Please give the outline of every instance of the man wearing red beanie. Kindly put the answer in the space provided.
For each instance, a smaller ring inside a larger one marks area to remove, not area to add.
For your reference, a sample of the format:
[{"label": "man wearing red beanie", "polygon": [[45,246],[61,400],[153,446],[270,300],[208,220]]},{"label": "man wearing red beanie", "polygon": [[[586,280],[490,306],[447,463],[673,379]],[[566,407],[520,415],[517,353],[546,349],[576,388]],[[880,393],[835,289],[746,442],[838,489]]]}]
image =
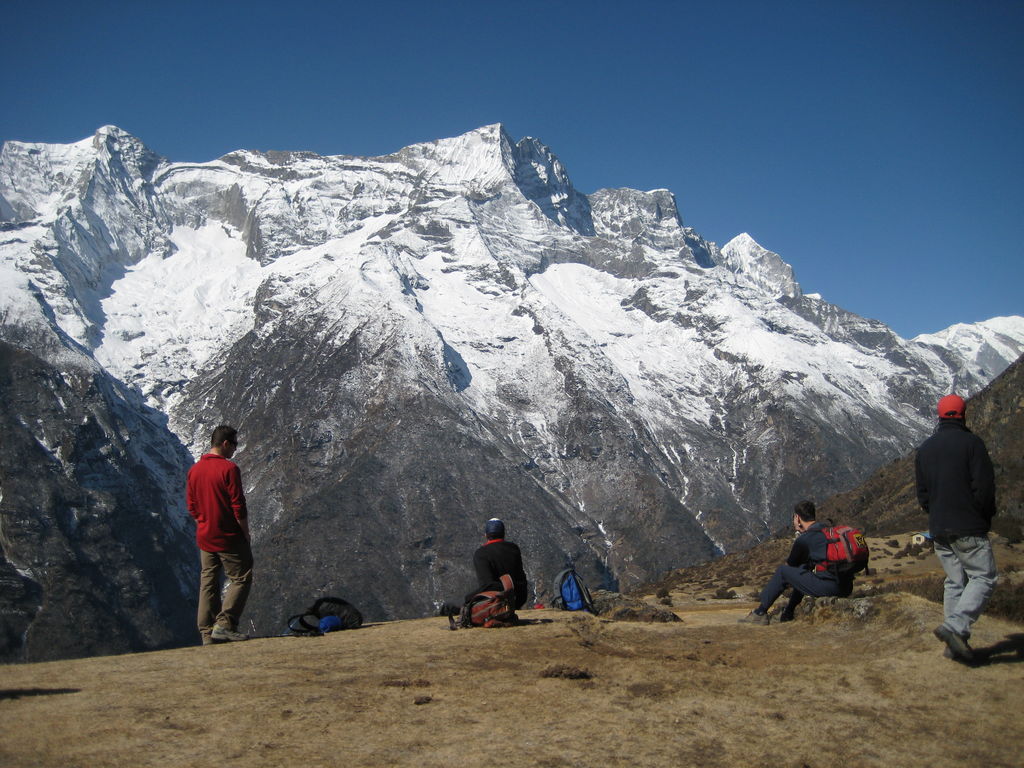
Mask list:
[{"label": "man wearing red beanie", "polygon": [[972,624],[979,618],[996,585],[997,573],[988,533],[996,510],[993,466],[984,442],[965,427],[965,401],[957,395],[947,395],[937,403],[939,424],[934,434],[921,445],[916,453],[915,468],[918,501],[929,517],[929,528],[937,555],[946,575],[944,586],[944,621],[933,633],[948,646],[947,655],[962,661],[974,661],[974,653],[969,644]]}]

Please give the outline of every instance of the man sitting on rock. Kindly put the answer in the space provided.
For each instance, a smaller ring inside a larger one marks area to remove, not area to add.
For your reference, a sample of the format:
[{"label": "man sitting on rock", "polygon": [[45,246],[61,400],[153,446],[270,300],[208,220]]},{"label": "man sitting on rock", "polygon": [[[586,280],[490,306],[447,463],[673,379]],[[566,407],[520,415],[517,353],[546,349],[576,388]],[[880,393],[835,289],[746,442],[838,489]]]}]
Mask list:
[{"label": "man sitting on rock", "polygon": [[842,584],[831,570],[815,570],[816,565],[827,560],[827,542],[823,531],[824,524],[816,522],[816,508],[812,501],[798,502],[794,509],[793,524],[798,534],[785,564],[779,566],[761,594],[759,606],[739,622],[769,625],[768,611],[788,585],[793,588],[792,598],[778,619],[783,622],[792,620],[795,607],[806,594],[817,597],[848,594],[848,585]]}]

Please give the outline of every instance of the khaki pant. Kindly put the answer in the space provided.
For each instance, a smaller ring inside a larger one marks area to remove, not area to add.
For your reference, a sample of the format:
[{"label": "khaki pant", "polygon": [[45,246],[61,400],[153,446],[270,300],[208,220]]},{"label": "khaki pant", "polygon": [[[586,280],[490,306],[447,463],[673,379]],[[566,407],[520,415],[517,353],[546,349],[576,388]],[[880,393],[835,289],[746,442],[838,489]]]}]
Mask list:
[{"label": "khaki pant", "polygon": [[[252,582],[253,557],[248,542],[243,540],[235,551],[213,552],[200,551],[201,569],[197,621],[200,634],[204,637],[208,636],[216,623],[233,631],[237,631],[239,619],[246,603]],[[221,573],[226,577],[228,584],[222,599]]]}]

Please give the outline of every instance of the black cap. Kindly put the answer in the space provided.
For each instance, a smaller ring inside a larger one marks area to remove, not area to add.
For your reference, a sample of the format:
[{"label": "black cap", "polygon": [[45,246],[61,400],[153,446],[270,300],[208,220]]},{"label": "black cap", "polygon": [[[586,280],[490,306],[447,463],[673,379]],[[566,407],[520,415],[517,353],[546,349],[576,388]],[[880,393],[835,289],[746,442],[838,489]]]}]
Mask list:
[{"label": "black cap", "polygon": [[505,527],[503,522],[497,518],[493,518],[488,520],[485,526],[485,534],[490,539],[497,539],[504,538],[505,534]]}]

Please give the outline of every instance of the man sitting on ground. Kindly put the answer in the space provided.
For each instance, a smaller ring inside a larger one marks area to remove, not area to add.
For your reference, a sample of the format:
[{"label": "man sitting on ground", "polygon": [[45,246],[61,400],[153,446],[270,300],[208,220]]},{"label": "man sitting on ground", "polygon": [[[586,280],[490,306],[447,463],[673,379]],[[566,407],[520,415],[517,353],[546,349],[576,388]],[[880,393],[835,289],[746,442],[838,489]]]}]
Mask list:
[{"label": "man sitting on ground", "polygon": [[515,592],[514,608],[519,610],[525,603],[528,596],[528,584],[523,565],[520,549],[515,543],[505,540],[505,527],[503,521],[492,517],[485,526],[486,543],[477,549],[472,558],[479,586],[467,599],[478,592],[486,590],[503,590],[499,577],[507,573],[512,579]]},{"label": "man sitting on ground", "polygon": [[816,509],[812,501],[801,501],[794,508],[793,524],[798,534],[785,564],[779,566],[772,578],[761,593],[759,606],[739,622],[768,625],[769,621],[768,611],[788,585],[794,590],[789,603],[780,616],[780,621],[792,621],[794,608],[806,594],[816,597],[846,595],[853,584],[841,582],[833,571],[826,569],[816,570],[817,564],[827,561],[827,541],[823,532],[824,524],[816,522]]}]

